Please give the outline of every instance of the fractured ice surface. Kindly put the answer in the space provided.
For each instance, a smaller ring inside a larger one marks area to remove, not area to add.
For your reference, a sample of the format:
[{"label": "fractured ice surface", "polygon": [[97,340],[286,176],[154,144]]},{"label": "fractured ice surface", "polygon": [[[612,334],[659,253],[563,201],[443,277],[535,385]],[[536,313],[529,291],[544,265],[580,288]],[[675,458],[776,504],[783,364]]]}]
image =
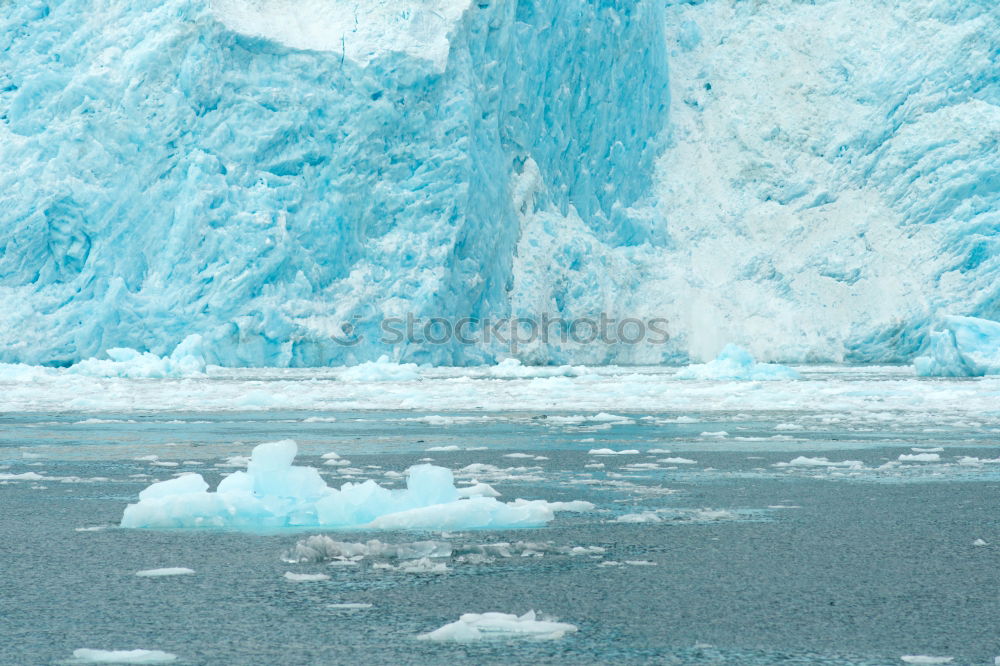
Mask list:
[{"label": "fractured ice surface", "polygon": [[574,633],[579,630],[575,625],[559,622],[539,619],[535,611],[530,611],[521,616],[494,612],[479,614],[469,613],[463,614],[458,621],[446,625],[434,631],[418,636],[420,640],[463,643],[484,640],[508,640],[514,638],[538,640],[553,640],[561,638],[570,633]]},{"label": "fractured ice surface", "polygon": [[492,529],[541,526],[552,520],[556,511],[583,511],[594,507],[586,502],[555,502],[519,500],[505,504],[488,495],[492,489],[484,484],[463,492],[454,486],[454,476],[450,470],[425,464],[412,467],[407,471],[407,489],[390,491],[370,480],[360,483],[346,483],[338,490],[328,486],[315,468],[292,466],[298,448],[292,440],[259,444],[254,450],[245,471],[238,471],[222,480],[215,492],[208,492],[208,485],[199,474],[188,474],[152,485],[140,492],[138,503],[127,506],[120,525],[133,528],[206,527],[266,530],[287,527],[364,527],[372,529]]},{"label": "fractured ice surface", "polygon": [[[211,364],[289,366],[341,365],[373,360],[391,351],[379,326],[383,318],[405,315],[483,318],[510,314],[516,246],[524,217],[540,212],[577,222],[599,244],[634,246],[662,236],[648,213],[656,153],[668,120],[668,76],[661,3],[649,0],[597,4],[588,0],[493,2],[462,0],[137,0],[94,7],[93,0],[66,0],[58,3],[6,2],[0,19],[0,254],[0,359],[66,365],[122,347],[164,356],[191,333],[205,336]],[[413,343],[406,360],[445,362],[493,361],[497,349],[451,343]],[[581,252],[569,246],[548,260],[572,268]]]},{"label": "fractured ice surface", "polygon": [[690,365],[679,370],[675,376],[678,379],[718,380],[773,380],[800,379],[800,374],[793,369],[782,365],[756,362],[748,351],[734,344],[727,344],[713,361],[703,364]]},{"label": "fractured ice surface", "polygon": [[919,376],[962,377],[993,375],[1000,375],[1000,322],[970,317],[947,316],[942,319],[944,330],[931,333],[928,354],[914,359],[914,366]]}]

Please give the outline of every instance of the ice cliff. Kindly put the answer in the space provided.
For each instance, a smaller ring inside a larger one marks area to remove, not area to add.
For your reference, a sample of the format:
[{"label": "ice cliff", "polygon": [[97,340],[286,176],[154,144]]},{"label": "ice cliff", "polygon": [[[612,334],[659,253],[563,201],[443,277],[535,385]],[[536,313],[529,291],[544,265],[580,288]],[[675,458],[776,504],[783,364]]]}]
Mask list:
[{"label": "ice cliff", "polygon": [[526,344],[518,355],[526,362],[582,363],[707,360],[732,341],[764,360],[902,361],[928,346],[929,324],[940,311],[1000,320],[1000,13],[992,0],[929,0],[793,2],[606,0],[343,0],[24,0],[0,8],[0,362],[68,364],[124,347],[166,358],[190,335],[201,335],[199,362],[227,365],[318,365],[391,360],[470,364],[506,355],[497,344],[382,344],[378,324],[385,316],[465,316],[661,317],[671,320],[668,345]]}]

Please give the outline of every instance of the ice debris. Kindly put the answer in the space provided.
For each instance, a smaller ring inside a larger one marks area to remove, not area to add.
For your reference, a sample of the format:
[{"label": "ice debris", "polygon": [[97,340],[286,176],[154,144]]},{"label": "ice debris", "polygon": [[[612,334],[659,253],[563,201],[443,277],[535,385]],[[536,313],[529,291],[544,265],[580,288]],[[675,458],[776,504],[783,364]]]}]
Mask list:
[{"label": "ice debris", "polygon": [[215,492],[209,492],[208,485],[200,474],[187,474],[151,485],[139,493],[139,502],[126,507],[121,523],[125,528],[226,528],[265,530],[289,527],[366,527],[372,529],[438,529],[442,530],[531,527],[543,526],[554,518],[554,512],[588,510],[594,506],[585,502],[548,502],[541,500],[501,503],[494,497],[482,496],[462,497],[476,493],[491,494],[485,484],[463,489],[456,488],[453,473],[447,469],[427,464],[414,466],[407,470],[407,489],[389,490],[370,480],[360,483],[346,483],[338,490],[327,486],[316,468],[291,465],[297,453],[297,445],[292,439],[258,445],[253,451],[245,472],[238,471],[223,479]]},{"label": "ice debris", "polygon": [[707,363],[690,365],[681,369],[673,376],[677,379],[692,380],[781,380],[801,378],[800,374],[792,368],[778,364],[758,363],[748,351],[733,344],[728,344],[719,354],[716,359]]},{"label": "ice debris", "polygon": [[538,620],[535,611],[530,611],[519,617],[512,614],[492,612],[480,614],[464,613],[458,621],[448,624],[434,631],[418,636],[420,640],[463,643],[482,640],[519,638],[537,640],[551,640],[561,638],[567,634],[579,631],[575,625],[547,620]]},{"label": "ice debris", "polygon": [[175,378],[204,376],[207,367],[201,335],[194,334],[186,337],[169,356],[159,356],[150,352],[143,352],[130,348],[113,348],[106,351],[108,359],[90,358],[79,362],[70,367],[67,372],[95,377],[147,378]]},{"label": "ice debris", "polygon": [[930,343],[926,355],[918,357],[913,361],[917,376],[930,377],[968,377],[1000,374],[1000,322],[971,317],[945,316],[943,320],[944,331],[930,333]]},{"label": "ice debris", "polygon": [[388,355],[382,355],[377,361],[364,363],[347,368],[340,375],[341,381],[359,382],[415,381],[421,378],[418,366],[411,363],[401,364],[390,361]]}]

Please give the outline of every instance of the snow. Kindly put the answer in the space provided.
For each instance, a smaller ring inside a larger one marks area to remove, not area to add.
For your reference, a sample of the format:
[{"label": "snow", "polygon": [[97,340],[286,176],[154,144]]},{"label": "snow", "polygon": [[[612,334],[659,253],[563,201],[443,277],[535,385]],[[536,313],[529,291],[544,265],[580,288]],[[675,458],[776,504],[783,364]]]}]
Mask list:
[{"label": "snow", "polygon": [[486,640],[508,640],[513,638],[536,640],[553,640],[562,638],[567,634],[578,632],[576,625],[548,620],[540,620],[534,610],[521,616],[495,612],[479,614],[469,613],[462,615],[458,621],[446,625],[434,631],[418,636],[418,640],[465,643]]},{"label": "snow", "polygon": [[163,651],[139,649],[129,650],[105,650],[81,648],[73,651],[73,663],[120,664],[156,664],[171,663],[177,660],[177,656]]},{"label": "snow", "polygon": [[171,567],[167,568],[161,568],[137,571],[135,575],[141,577],[166,577],[188,575],[196,574],[194,570],[188,568],[178,567]]},{"label": "snow", "polygon": [[748,351],[734,344],[727,344],[713,361],[703,364],[690,365],[679,370],[675,376],[677,379],[700,380],[776,380],[799,379],[801,374],[791,368],[781,365],[756,362]]},{"label": "snow", "polygon": [[917,375],[927,377],[968,377],[1000,374],[1000,322],[970,317],[944,316],[942,320],[944,331],[931,332],[928,354],[914,359],[914,365]]},{"label": "snow", "polygon": [[490,486],[478,483],[467,489],[455,488],[453,472],[426,463],[407,469],[407,489],[389,490],[370,480],[359,483],[345,483],[339,490],[329,487],[314,467],[293,466],[298,445],[290,439],[258,445],[253,450],[246,471],[238,471],[223,479],[213,493],[200,474],[185,474],[170,480],[154,483],[139,493],[139,501],[126,507],[120,525],[127,528],[229,528],[259,530],[314,526],[335,527],[363,527],[371,529],[493,529],[540,526],[552,521],[555,512],[588,510],[594,506],[584,502],[556,502],[518,500],[507,504],[497,501]]},{"label": "snow", "polygon": [[355,0],[335,6],[321,0],[263,0],[253,3],[234,0],[215,0],[212,4],[215,14],[230,29],[243,34],[273,40],[294,49],[331,52],[350,59],[360,65],[366,65],[386,54],[399,53],[430,62],[436,70],[443,71],[447,64],[450,45],[449,36],[472,0],[424,0],[420,2],[385,3],[377,0]]}]

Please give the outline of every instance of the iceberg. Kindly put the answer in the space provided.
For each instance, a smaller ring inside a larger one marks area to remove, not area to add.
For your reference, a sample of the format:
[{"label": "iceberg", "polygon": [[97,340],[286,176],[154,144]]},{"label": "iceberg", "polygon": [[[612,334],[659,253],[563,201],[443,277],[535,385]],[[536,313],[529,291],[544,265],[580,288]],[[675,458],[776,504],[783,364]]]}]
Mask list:
[{"label": "iceberg", "polygon": [[924,377],[970,377],[990,375],[1000,375],[1000,322],[977,318],[948,315],[942,321],[944,330],[931,333],[927,354],[916,358],[914,364],[917,375]]},{"label": "iceberg", "polygon": [[434,530],[499,529],[542,526],[553,520],[555,512],[588,510],[594,506],[581,502],[517,501],[505,504],[490,496],[468,496],[455,486],[453,473],[447,469],[427,464],[414,466],[407,470],[406,490],[389,490],[370,480],[360,483],[346,483],[339,489],[329,487],[314,467],[293,466],[298,445],[291,439],[257,445],[252,452],[246,471],[238,471],[223,479],[213,493],[200,474],[187,474],[151,485],[139,493],[139,501],[126,507],[121,522],[123,528],[222,528],[257,531],[310,527],[383,529],[388,530]]},{"label": "iceberg", "polygon": [[801,379],[800,374],[793,369],[782,365],[756,362],[750,353],[744,349],[733,344],[727,344],[716,359],[705,364],[690,365],[678,371],[675,375],[675,379],[694,380],[776,380]]}]

